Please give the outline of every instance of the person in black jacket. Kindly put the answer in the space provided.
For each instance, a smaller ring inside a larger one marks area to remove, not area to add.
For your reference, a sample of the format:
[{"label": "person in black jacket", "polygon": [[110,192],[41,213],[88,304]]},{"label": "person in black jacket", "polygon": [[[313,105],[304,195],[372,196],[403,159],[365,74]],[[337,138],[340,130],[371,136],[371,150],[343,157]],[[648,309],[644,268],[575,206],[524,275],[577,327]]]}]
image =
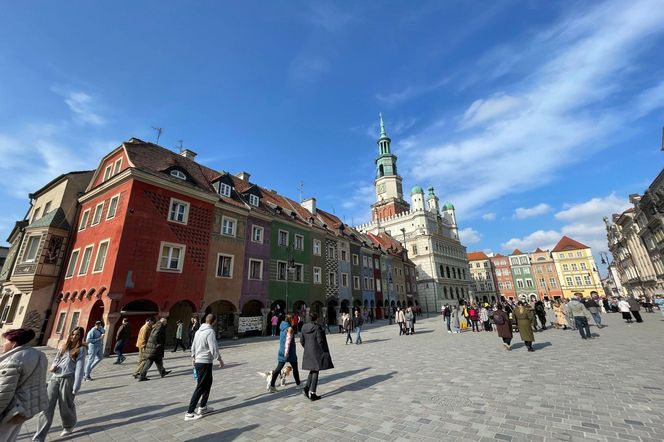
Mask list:
[{"label": "person in black jacket", "polygon": [[122,364],[127,358],[123,355],[123,351],[125,344],[130,338],[131,330],[128,319],[123,317],[122,323],[117,332],[116,337],[116,344],[114,348],[114,351],[117,356],[117,359],[114,365]]},{"label": "person in black jacket", "polygon": [[155,363],[162,378],[172,371],[164,369],[163,362],[166,334],[166,330],[167,318],[161,318],[158,324],[153,327],[144,351],[144,356],[146,360],[146,363],[139,377],[138,381],[145,381],[149,380],[146,375],[153,363]]},{"label": "person in black jacket", "polygon": [[315,313],[311,313],[310,317],[310,321],[303,326],[300,342],[304,349],[302,364],[302,369],[310,371],[303,391],[304,395],[312,401],[320,399],[316,392],[318,381],[319,371],[326,370],[334,368],[329,351],[329,349],[325,334],[321,326],[317,322],[319,316]]}]

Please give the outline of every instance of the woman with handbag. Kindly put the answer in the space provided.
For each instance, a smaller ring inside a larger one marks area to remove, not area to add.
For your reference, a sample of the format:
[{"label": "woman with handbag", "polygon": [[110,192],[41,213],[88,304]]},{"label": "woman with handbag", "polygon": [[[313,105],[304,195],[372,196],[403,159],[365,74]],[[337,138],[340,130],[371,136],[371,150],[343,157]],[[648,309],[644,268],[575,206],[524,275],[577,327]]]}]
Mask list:
[{"label": "woman with handbag", "polygon": [[32,440],[44,442],[52,424],[56,406],[58,405],[63,428],[61,436],[66,436],[72,433],[73,429],[77,422],[76,409],[74,401],[75,396],[79,390],[84,376],[86,349],[83,340],[85,330],[81,327],[77,327],[72,330],[64,345],[59,349],[49,371],[53,373],[47,385],[48,406],[39,416],[39,427]]},{"label": "woman with handbag", "polygon": [[317,322],[319,316],[315,313],[310,313],[310,321],[303,326],[300,342],[304,349],[302,364],[302,370],[310,370],[303,392],[311,401],[315,401],[321,398],[316,392],[318,381],[319,371],[326,370],[334,368],[329,351],[329,349],[325,334],[321,326]]}]

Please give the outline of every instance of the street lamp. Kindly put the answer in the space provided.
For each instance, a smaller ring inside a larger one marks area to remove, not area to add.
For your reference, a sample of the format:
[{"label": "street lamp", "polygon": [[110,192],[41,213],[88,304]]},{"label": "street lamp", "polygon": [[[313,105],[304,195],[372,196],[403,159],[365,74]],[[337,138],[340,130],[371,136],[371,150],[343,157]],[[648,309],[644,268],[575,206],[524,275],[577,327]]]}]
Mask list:
[{"label": "street lamp", "polygon": [[287,263],[286,286],[286,303],[285,314],[288,314],[289,311],[288,294],[289,281],[291,277],[295,270],[295,262],[293,256],[293,248],[289,243],[288,248],[288,259]]}]

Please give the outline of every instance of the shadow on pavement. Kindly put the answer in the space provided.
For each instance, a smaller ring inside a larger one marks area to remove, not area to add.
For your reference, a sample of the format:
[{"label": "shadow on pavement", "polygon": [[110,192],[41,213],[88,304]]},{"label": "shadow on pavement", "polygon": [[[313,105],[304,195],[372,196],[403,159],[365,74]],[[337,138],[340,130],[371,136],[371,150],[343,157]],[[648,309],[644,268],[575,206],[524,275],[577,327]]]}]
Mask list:
[{"label": "shadow on pavement", "polygon": [[365,389],[377,384],[388,380],[392,378],[394,374],[398,373],[395,371],[382,375],[376,375],[361,379],[351,383],[343,386],[329,393],[322,394],[322,399],[338,394],[349,391],[357,391]]},{"label": "shadow on pavement", "polygon": [[211,434],[190,439],[187,440],[192,441],[199,442],[208,441],[231,441],[235,439],[243,433],[248,431],[252,431],[260,426],[257,424],[252,424],[244,427],[237,428],[226,430],[219,432]]},{"label": "shadow on pavement", "polygon": [[538,350],[548,347],[553,345],[549,342],[542,342],[538,343],[533,343],[533,348],[536,350]]},{"label": "shadow on pavement", "polygon": [[[144,422],[157,417],[163,417],[177,414],[182,412],[181,406],[170,410],[161,411],[165,408],[174,405],[180,405],[177,402],[160,405],[152,405],[129,409],[123,411],[80,421],[77,424],[77,428],[76,435],[91,434],[105,431],[115,427],[119,427],[137,422]],[[126,420],[118,422],[111,422],[104,425],[98,423],[121,418],[130,418]]]},{"label": "shadow on pavement", "polygon": [[87,390],[82,389],[78,395],[82,396],[91,393],[97,393],[103,391],[112,390],[114,389],[126,387],[126,385],[119,385],[121,386],[100,387]]}]

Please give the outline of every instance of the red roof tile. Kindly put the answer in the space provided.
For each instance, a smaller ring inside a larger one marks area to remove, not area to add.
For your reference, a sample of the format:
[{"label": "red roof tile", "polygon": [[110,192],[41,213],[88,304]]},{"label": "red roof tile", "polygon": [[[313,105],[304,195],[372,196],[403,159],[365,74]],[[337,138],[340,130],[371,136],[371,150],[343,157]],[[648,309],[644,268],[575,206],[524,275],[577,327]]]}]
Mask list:
[{"label": "red roof tile", "polygon": [[471,261],[486,260],[490,258],[482,251],[478,251],[480,252],[471,252],[467,253],[468,261]]},{"label": "red roof tile", "polygon": [[524,254],[518,249],[515,249],[510,256],[516,255],[520,255]]},{"label": "red roof tile", "polygon": [[568,250],[576,250],[585,249],[589,248],[589,247],[567,236],[563,236],[553,249],[552,252],[558,252]]}]

